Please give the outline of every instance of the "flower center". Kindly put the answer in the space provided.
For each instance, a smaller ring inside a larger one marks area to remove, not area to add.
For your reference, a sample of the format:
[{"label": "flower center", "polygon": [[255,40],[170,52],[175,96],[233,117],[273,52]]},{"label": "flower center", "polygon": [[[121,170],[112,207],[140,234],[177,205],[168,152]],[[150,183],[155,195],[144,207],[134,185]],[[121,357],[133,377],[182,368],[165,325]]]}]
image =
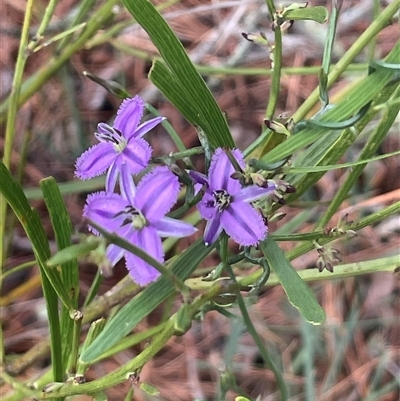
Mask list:
[{"label": "flower center", "polygon": [[98,132],[95,133],[96,138],[101,142],[107,142],[112,144],[116,152],[121,153],[125,148],[127,144],[127,140],[119,130],[113,127],[112,127],[105,123],[99,123],[98,126]]},{"label": "flower center", "polygon": [[146,226],[147,222],[146,218],[145,218],[141,212],[134,207],[130,205],[125,207],[122,211],[116,214],[115,217],[119,216],[124,215],[124,220],[121,225],[121,227],[126,225],[131,224],[134,229],[138,230]]},{"label": "flower center", "polygon": [[218,208],[220,212],[228,208],[228,207],[232,201],[232,195],[228,194],[226,190],[214,190],[213,193],[216,205]]}]

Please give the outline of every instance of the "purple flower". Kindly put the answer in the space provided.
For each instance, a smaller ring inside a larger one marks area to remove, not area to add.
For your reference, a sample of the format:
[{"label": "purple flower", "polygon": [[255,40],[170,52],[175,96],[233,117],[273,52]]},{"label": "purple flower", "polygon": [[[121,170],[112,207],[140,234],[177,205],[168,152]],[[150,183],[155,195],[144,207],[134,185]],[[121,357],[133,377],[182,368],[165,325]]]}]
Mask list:
[{"label": "purple flower", "polygon": [[[193,234],[197,229],[187,223],[164,216],[171,208],[176,201],[180,186],[177,177],[166,167],[156,167],[151,172],[144,176],[136,189],[131,176],[127,177],[123,176],[123,196],[115,193],[98,192],[88,196],[83,215],[108,231],[113,232],[126,240],[139,247],[161,263],[165,260],[160,237],[183,237]],[[137,256],[111,243],[107,248],[107,256],[113,267],[124,255],[126,262],[126,266],[135,282],[141,285],[147,284],[157,279],[160,273],[153,267]],[[98,234],[92,227],[92,232]]]},{"label": "purple flower", "polygon": [[[197,207],[202,217],[207,220],[204,236],[204,240],[207,246],[214,242],[219,236],[223,230],[240,245],[247,246],[254,245],[265,238],[267,234],[267,227],[261,215],[249,202],[259,199],[273,192],[275,186],[264,188],[254,185],[243,187],[239,181],[231,177],[235,170],[226,153],[222,148],[218,148],[214,154],[210,166],[208,178],[200,173],[191,173],[192,178],[197,182],[196,189],[200,189],[201,185],[205,185],[206,191],[202,200],[198,203]],[[240,167],[244,169],[245,165],[243,154],[238,150],[230,151],[237,161]]]},{"label": "purple flower", "polygon": [[106,185],[106,191],[113,191],[115,187],[119,174],[123,174],[122,170],[126,169],[125,174],[135,174],[147,167],[151,154],[152,150],[148,142],[141,138],[142,136],[159,124],[164,118],[158,117],[145,122],[139,125],[144,109],[144,102],[138,95],[133,98],[125,99],[121,104],[118,110],[113,126],[103,123],[99,123],[95,135],[100,143],[91,147],[77,159],[75,175],[79,178],[83,180],[89,179],[102,174],[107,170]]}]

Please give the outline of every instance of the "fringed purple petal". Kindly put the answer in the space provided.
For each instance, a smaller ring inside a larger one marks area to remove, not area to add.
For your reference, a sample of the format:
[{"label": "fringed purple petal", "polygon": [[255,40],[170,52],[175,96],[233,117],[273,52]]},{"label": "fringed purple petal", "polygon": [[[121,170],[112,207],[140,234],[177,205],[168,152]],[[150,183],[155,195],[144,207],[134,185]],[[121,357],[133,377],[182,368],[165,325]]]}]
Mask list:
[{"label": "fringed purple petal", "polygon": [[135,205],[143,214],[148,221],[153,222],[160,220],[171,208],[177,199],[180,187],[178,179],[169,169],[168,167],[156,167],[149,173],[144,176],[138,185],[135,200]]},{"label": "fringed purple petal", "polygon": [[134,136],[136,138],[140,138],[159,124],[164,120],[165,120],[165,117],[156,117],[141,124],[136,130]]},{"label": "fringed purple petal", "polygon": [[100,175],[104,173],[111,165],[114,161],[117,155],[113,147],[110,143],[100,143],[93,146],[86,151],[77,159],[76,163],[75,176],[83,180],[89,179]]},{"label": "fringed purple petal", "polygon": [[[106,230],[112,232],[117,232],[120,228],[124,218],[120,213],[129,203],[118,194],[112,193],[107,193],[103,191],[101,192],[97,192],[92,194],[87,197],[86,204],[83,211],[83,216],[92,221]],[[91,228],[92,232],[98,235],[97,230]]]},{"label": "fringed purple petal", "polygon": [[113,126],[121,132],[125,138],[129,141],[133,135],[135,137],[136,130],[139,124],[143,114],[144,106],[144,102],[138,95],[133,98],[129,98],[124,100],[121,104],[118,110]]},{"label": "fringed purple petal", "polygon": [[141,171],[147,167],[152,153],[152,149],[148,142],[143,139],[134,139],[127,145],[120,155],[118,161],[121,165],[122,162],[126,163],[129,170],[132,174],[136,174]]},{"label": "fringed purple petal", "polygon": [[216,213],[215,217],[212,219],[208,220],[205,228],[204,235],[204,241],[206,246],[208,246],[215,242],[217,240],[223,229],[221,222],[221,213]]},{"label": "fringed purple petal", "polygon": [[255,245],[266,237],[267,233],[267,228],[259,212],[257,212],[250,204],[243,202],[237,201],[230,204],[228,208],[222,212],[221,221],[223,227],[226,233],[236,242],[241,245],[246,246]]},{"label": "fringed purple petal", "polygon": [[166,217],[164,217],[157,222],[153,222],[152,225],[157,231],[158,235],[161,237],[185,237],[191,235],[197,231],[197,229],[188,223],[179,220]]},{"label": "fringed purple petal", "polygon": [[[238,193],[241,189],[241,185],[239,181],[231,178],[231,176],[235,170],[226,153],[222,148],[218,148],[215,152],[212,159],[209,171],[209,185],[212,190],[226,190],[230,195],[234,195]],[[240,152],[237,150],[232,151],[232,152],[236,159],[238,154],[240,155]]]},{"label": "fringed purple petal", "polygon": [[240,193],[235,196],[235,200],[238,200],[246,202],[251,202],[253,201],[269,195],[275,190],[275,186],[270,186],[267,188],[260,187],[255,185],[251,185],[241,189]]},{"label": "fringed purple petal", "polygon": [[[163,253],[161,240],[153,227],[144,227],[146,228],[133,232],[130,238],[130,242],[144,250],[155,259],[161,263],[164,261],[164,253]],[[136,283],[142,286],[154,281],[160,276],[160,273],[153,267],[132,253],[126,252],[125,256],[126,260],[126,266],[131,276]]]}]

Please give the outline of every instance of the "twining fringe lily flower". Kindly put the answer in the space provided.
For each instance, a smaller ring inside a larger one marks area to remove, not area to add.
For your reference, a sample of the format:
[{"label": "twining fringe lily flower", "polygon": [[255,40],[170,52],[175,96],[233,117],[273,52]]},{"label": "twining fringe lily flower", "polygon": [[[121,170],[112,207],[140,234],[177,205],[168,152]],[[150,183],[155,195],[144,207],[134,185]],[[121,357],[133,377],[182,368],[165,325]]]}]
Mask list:
[{"label": "twining fringe lily flower", "polygon": [[165,118],[161,117],[154,118],[139,125],[144,109],[144,102],[138,95],[133,98],[125,99],[121,104],[118,110],[113,126],[103,123],[99,123],[95,135],[100,143],[95,145],[90,148],[79,157],[76,163],[76,168],[75,175],[79,178],[84,180],[89,179],[102,174],[108,170],[106,180],[106,191],[113,191],[115,187],[119,174],[122,174],[122,170],[126,169],[125,174],[135,174],[147,167],[151,154],[152,150],[148,142],[141,137],[159,124]]},{"label": "twining fringe lily flower", "polygon": [[[187,223],[164,216],[177,200],[180,185],[176,176],[166,167],[156,167],[151,172],[144,176],[136,189],[131,176],[122,176],[123,181],[123,191],[122,195],[114,193],[98,192],[88,196],[83,215],[105,229],[116,234],[140,248],[157,260],[162,263],[164,259],[161,237],[183,237],[193,234],[197,229]],[[111,243],[107,248],[107,256],[113,267],[124,255],[126,262],[126,266],[135,282],[141,285],[145,285],[157,279],[160,273],[145,261],[133,254]],[[92,232],[99,234],[92,228]]]},{"label": "twining fringe lily flower", "polygon": [[[270,194],[275,190],[275,186],[265,188],[254,185],[242,187],[240,181],[231,177],[235,170],[225,151],[219,147],[214,154],[210,166],[208,178],[202,174],[195,172],[189,172],[193,179],[197,182],[196,187],[197,190],[204,186],[207,188],[202,200],[198,203],[197,207],[202,217],[207,220],[204,236],[204,240],[207,245],[212,244],[219,236],[223,230],[240,245],[246,246],[255,245],[266,237],[267,233],[267,227],[260,213],[249,203]],[[240,167],[244,170],[245,162],[242,153],[238,150],[230,151],[237,161]]]}]

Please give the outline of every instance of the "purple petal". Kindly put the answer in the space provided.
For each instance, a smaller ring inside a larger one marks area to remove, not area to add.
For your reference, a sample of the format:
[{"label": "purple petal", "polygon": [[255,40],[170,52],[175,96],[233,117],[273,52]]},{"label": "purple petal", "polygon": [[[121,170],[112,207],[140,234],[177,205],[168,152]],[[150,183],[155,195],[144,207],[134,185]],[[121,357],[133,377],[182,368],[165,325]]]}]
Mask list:
[{"label": "purple petal", "polygon": [[178,238],[187,236],[191,235],[197,231],[197,229],[188,223],[179,220],[166,217],[164,217],[160,220],[152,223],[151,226],[157,230],[157,234],[161,237],[178,237]]},{"label": "purple petal", "polygon": [[134,203],[134,199],[136,192],[136,186],[133,179],[132,175],[126,163],[122,163],[120,174],[121,172],[120,181],[120,188],[121,194],[124,198],[128,200],[131,205],[135,204]]},{"label": "purple petal", "polygon": [[126,251],[122,248],[119,247],[114,244],[110,244],[107,248],[107,257],[113,267],[115,266],[124,255],[124,254]]},{"label": "purple petal", "polygon": [[206,246],[210,245],[217,240],[223,229],[221,222],[221,213],[216,213],[215,217],[207,221],[207,222],[204,233],[204,241]]},{"label": "purple petal", "polygon": [[105,188],[106,192],[113,192],[115,188],[119,174],[119,169],[117,163],[114,161],[109,169],[107,173],[105,184]]},{"label": "purple petal", "polygon": [[[231,178],[230,176],[234,173],[235,170],[226,153],[222,148],[218,148],[215,152],[212,159],[209,171],[209,185],[212,190],[226,190],[230,195],[234,195],[240,191],[241,185],[239,181]],[[236,158],[240,157],[240,160],[238,160],[239,165],[243,164],[243,158],[238,150],[233,150],[232,153]]]},{"label": "purple petal", "polygon": [[135,174],[147,167],[151,156],[152,150],[148,142],[143,139],[135,139],[130,141],[120,155],[121,159],[118,160],[119,163],[125,162],[127,165],[131,174]]},{"label": "purple petal", "polygon": [[143,114],[144,106],[144,102],[138,95],[133,98],[125,99],[121,104],[118,110],[113,126],[120,131],[127,140],[130,140],[132,136],[135,136],[136,130],[139,124]]},{"label": "purple petal", "polygon": [[144,176],[138,185],[135,200],[135,205],[143,214],[148,221],[154,222],[160,220],[171,208],[177,199],[180,187],[178,179],[169,169],[168,167],[156,167],[148,174]]},{"label": "purple petal", "polygon": [[207,176],[194,170],[189,170],[188,173],[189,175],[196,184],[195,185],[201,184],[202,185],[207,185],[208,187],[208,180]]},{"label": "purple petal", "polygon": [[[131,242],[145,251],[155,259],[161,263],[164,261],[164,257],[161,240],[154,228],[150,227],[145,227],[143,229],[133,232],[129,242]],[[135,282],[140,285],[145,285],[157,279],[161,274],[152,266],[147,263],[143,260],[132,253],[126,252],[125,256],[127,269]]]},{"label": "purple petal", "polygon": [[100,143],[93,146],[86,151],[77,159],[76,164],[75,176],[83,180],[84,180],[98,176],[104,173],[111,165],[114,161],[116,159],[117,155],[111,143]]},{"label": "purple petal", "polygon": [[215,204],[215,200],[213,195],[208,191],[204,194],[204,195],[201,201],[197,204],[197,208],[200,213],[201,217],[208,220],[209,219],[213,218],[217,212],[218,208]]},{"label": "purple petal", "polygon": [[261,198],[270,194],[275,190],[275,186],[270,186],[267,188],[260,187],[256,185],[251,185],[241,189],[240,193],[235,196],[235,200],[238,200],[246,202],[250,202]]},{"label": "purple petal", "polygon": [[136,130],[134,136],[136,138],[140,138],[159,124],[164,120],[167,118],[163,117],[156,117],[141,124]]},{"label": "purple petal", "polygon": [[226,233],[239,244],[245,246],[255,245],[266,237],[267,233],[267,228],[259,212],[254,209],[250,204],[243,202],[235,201],[225,210],[222,212],[221,221],[223,227]]},{"label": "purple petal", "polygon": [[[124,218],[120,213],[129,203],[118,194],[112,193],[107,193],[103,191],[94,193],[88,196],[83,212],[83,216],[90,220],[91,220],[108,231],[117,232],[120,228]],[[91,231],[97,234],[99,233],[95,229],[91,228]]]}]

